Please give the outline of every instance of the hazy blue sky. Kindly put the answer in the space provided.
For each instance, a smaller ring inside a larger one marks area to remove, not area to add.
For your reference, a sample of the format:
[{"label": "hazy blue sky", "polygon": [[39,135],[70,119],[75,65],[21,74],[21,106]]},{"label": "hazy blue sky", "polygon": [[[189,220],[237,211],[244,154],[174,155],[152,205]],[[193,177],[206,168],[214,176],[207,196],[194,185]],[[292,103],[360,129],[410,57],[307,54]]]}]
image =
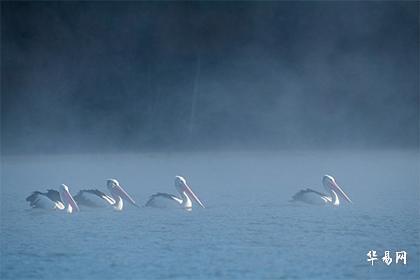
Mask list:
[{"label": "hazy blue sky", "polygon": [[111,2],[1,2],[1,136],[3,153],[137,150],[159,150],[231,148],[248,149],[383,147],[418,147],[419,120],[419,2],[330,2],[199,2],[160,2],[156,3],[136,2],[115,3]]}]

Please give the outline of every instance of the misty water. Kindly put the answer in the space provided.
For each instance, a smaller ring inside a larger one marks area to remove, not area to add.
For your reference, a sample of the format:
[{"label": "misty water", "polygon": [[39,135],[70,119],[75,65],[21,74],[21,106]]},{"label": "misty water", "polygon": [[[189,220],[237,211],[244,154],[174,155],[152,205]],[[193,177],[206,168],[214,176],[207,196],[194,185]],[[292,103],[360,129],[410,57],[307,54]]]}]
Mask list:
[{"label": "misty water", "polygon": [[[235,152],[66,155],[34,156],[2,156],[1,195],[1,279],[207,279],[211,278],[238,279],[261,279],[265,278],[286,279],[341,279],[419,279],[419,151],[403,151],[306,151],[284,152]],[[56,211],[31,210],[25,199],[32,191],[58,187],[62,183],[67,183],[73,196],[81,188],[98,188],[105,191],[105,179],[115,177],[139,204],[144,204],[150,195],[158,191],[176,193],[173,185],[174,175],[184,175],[190,186],[206,205],[206,209],[195,208],[191,211],[144,208],[138,209],[126,204],[123,212],[117,212],[112,209],[84,209],[74,215]],[[333,175],[354,202],[350,205],[343,201],[338,208],[295,205],[288,201],[299,189],[310,187],[322,191],[321,178],[326,173]],[[407,251],[407,264],[395,264],[395,251]],[[366,255],[371,249],[378,252],[378,261],[371,267]],[[393,261],[389,267],[381,261],[385,250],[390,250]]]}]

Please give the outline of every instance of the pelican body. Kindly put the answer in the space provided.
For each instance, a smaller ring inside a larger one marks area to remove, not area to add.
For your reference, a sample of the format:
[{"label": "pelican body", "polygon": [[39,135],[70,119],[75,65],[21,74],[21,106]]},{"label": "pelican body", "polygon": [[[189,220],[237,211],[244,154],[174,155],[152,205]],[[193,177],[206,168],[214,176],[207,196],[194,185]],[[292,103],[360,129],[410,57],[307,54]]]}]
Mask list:
[{"label": "pelican body", "polygon": [[82,206],[90,207],[94,208],[110,206],[119,211],[123,210],[123,200],[127,201],[136,207],[138,206],[128,193],[120,186],[119,182],[115,179],[107,179],[107,188],[109,191],[110,195],[106,194],[101,191],[96,189],[80,190],[74,198],[77,203]]},{"label": "pelican body", "polygon": [[205,208],[203,204],[200,200],[191,189],[186,182],[186,180],[181,176],[175,176],[175,189],[179,192],[180,196],[178,197],[172,194],[164,193],[157,193],[151,196],[147,202],[145,206],[148,207],[162,208],[175,207],[180,207],[187,210],[191,210],[193,201],[199,204],[203,208]]},{"label": "pelican body", "polygon": [[348,196],[336,182],[333,176],[328,175],[324,175],[322,182],[324,187],[327,192],[327,194],[308,188],[309,189],[302,190],[295,194],[292,198],[292,202],[301,202],[314,205],[328,205],[339,206],[340,202],[339,196],[349,203],[353,203]]},{"label": "pelican body", "polygon": [[45,193],[38,191],[34,191],[31,195],[26,198],[32,208],[48,209],[52,210],[56,209],[57,210],[66,210],[67,213],[71,213],[78,212],[79,208],[77,204],[71,195],[68,187],[64,184],[62,184],[59,189],[59,191],[54,190],[50,189]]}]

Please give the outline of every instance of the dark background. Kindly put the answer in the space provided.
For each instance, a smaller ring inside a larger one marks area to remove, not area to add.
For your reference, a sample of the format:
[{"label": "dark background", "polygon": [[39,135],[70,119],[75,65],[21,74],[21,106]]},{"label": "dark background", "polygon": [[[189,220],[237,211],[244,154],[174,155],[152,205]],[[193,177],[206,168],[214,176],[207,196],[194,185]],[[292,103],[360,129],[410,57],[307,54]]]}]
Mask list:
[{"label": "dark background", "polygon": [[414,148],[418,147],[419,131],[419,2],[329,2],[157,2],[153,3],[143,2],[1,2],[1,145],[3,154],[25,153],[186,150],[231,149],[274,149]]}]

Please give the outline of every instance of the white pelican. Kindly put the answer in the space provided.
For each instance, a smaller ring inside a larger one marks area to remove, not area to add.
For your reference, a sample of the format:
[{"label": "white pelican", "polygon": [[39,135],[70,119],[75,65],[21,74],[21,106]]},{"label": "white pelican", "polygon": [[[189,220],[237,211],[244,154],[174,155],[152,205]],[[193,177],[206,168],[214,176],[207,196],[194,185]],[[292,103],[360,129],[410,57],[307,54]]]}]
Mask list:
[{"label": "white pelican", "polygon": [[52,209],[65,210],[69,213],[78,212],[79,208],[77,204],[71,195],[68,188],[65,184],[62,184],[59,189],[59,191],[54,190],[50,189],[45,193],[40,192],[36,191],[26,198],[32,208]]},{"label": "white pelican", "polygon": [[113,206],[115,210],[121,211],[123,208],[123,199],[129,202],[134,206],[138,207],[134,200],[128,194],[120,185],[116,179],[107,179],[107,187],[110,193],[110,196],[96,189],[80,190],[74,198],[77,203],[82,206],[92,207],[96,207]]},{"label": "white pelican", "polygon": [[333,177],[329,175],[324,175],[322,181],[324,188],[331,194],[329,195],[310,189],[302,190],[297,193],[292,197],[293,201],[298,201],[310,204],[319,205],[324,205],[328,204],[336,206],[340,205],[339,195],[345,200],[350,203],[352,202],[345,192],[340,188]]},{"label": "white pelican", "polygon": [[175,188],[180,193],[180,197],[170,194],[166,193],[157,193],[151,196],[147,202],[145,206],[150,207],[164,208],[174,206],[180,207],[190,211],[192,208],[192,203],[191,199],[197,203],[203,208],[205,208],[203,204],[187,184],[185,179],[180,176],[175,176]]}]

